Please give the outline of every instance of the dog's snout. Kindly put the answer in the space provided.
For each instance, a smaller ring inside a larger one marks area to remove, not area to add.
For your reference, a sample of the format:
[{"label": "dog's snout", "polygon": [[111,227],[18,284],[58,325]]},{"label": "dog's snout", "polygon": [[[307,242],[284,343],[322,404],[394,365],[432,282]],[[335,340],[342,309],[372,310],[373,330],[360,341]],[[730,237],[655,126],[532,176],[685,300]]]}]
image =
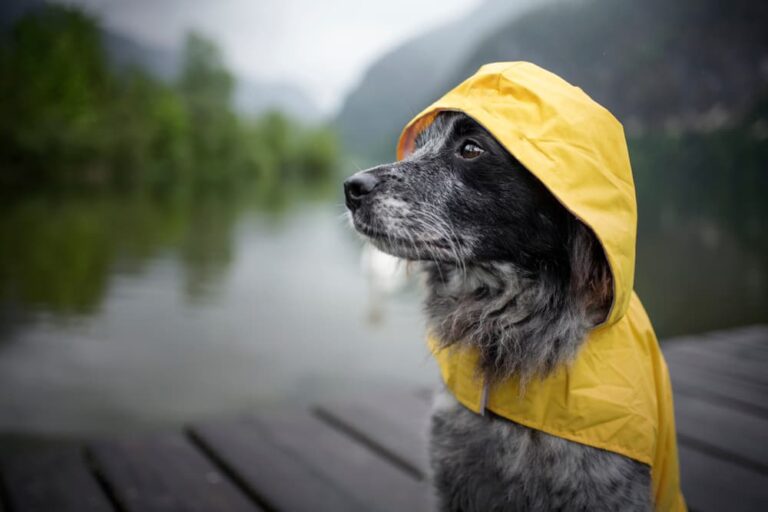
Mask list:
[{"label": "dog's snout", "polygon": [[379,178],[370,172],[358,173],[347,179],[344,183],[344,188],[346,204],[349,209],[353,210],[359,207],[364,197],[370,193],[379,183]]}]

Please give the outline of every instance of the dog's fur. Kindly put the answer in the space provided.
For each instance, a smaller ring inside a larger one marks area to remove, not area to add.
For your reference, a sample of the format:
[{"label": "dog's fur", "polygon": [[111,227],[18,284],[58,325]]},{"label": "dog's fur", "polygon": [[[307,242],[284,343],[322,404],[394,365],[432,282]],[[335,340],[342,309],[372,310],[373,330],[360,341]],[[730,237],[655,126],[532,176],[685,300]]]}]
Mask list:
[{"label": "dog's fur", "polygon": [[[427,278],[426,310],[430,327],[444,346],[469,343],[480,351],[480,372],[492,383],[516,374],[524,382],[543,377],[573,360],[588,331],[606,318],[612,303],[612,274],[597,238],[483,128],[463,113],[441,113],[416,140],[416,150],[403,161],[366,170],[367,187],[359,188],[361,172],[346,182],[348,204],[354,227],[385,253],[422,262]],[[441,511],[496,511],[519,510],[637,511],[651,509],[650,467],[617,454],[560,439],[489,414],[483,417],[466,409],[444,390],[434,409],[431,428],[431,458]]]}]

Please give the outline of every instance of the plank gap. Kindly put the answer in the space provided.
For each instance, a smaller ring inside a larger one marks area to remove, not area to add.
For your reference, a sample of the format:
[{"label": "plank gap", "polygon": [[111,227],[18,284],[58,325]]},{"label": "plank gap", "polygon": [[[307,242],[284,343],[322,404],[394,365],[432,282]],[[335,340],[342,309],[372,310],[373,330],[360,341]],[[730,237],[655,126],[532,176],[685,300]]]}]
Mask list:
[{"label": "plank gap", "polygon": [[[279,444],[273,432],[256,423],[240,418],[192,426],[194,434],[202,442],[238,476],[245,485],[276,510],[296,512],[356,512],[366,509],[365,503],[352,498],[344,486],[340,487],[320,471],[311,468],[295,454]],[[299,487],[295,482],[302,482]]]},{"label": "plank gap", "polygon": [[708,351],[699,350],[695,347],[687,344],[664,351],[664,356],[670,368],[677,366],[691,368],[716,374],[722,374],[734,379],[762,388],[768,392],[768,377],[764,376],[762,362],[749,361],[727,360],[722,356],[713,354]]},{"label": "plank gap", "polygon": [[[0,472],[0,512],[11,512],[11,508],[10,499],[9,493],[5,487],[4,478]],[[1,467],[0,471],[2,471]]]},{"label": "plank gap", "polygon": [[51,510],[77,512],[114,512],[115,509],[101,487],[86,461],[82,447],[73,445],[22,450],[3,458],[0,470],[7,499],[6,504],[9,512],[14,511]]},{"label": "plank gap", "polygon": [[291,453],[314,471],[320,473],[335,486],[346,493],[356,501],[367,505],[356,510],[401,511],[406,510],[430,510],[431,493],[424,482],[415,479],[388,460],[353,438],[322,421],[309,410],[293,410],[283,409],[249,416],[249,421],[269,432],[277,445]]},{"label": "plank gap", "polygon": [[312,408],[312,413],[319,419],[333,428],[341,432],[362,444],[378,455],[384,458],[405,472],[418,481],[425,481],[426,477],[421,470],[406,460],[393,453],[387,448],[343,420],[338,418],[330,412],[321,407]]},{"label": "plank gap", "polygon": [[153,512],[221,510],[244,512],[262,511],[249,497],[245,495],[184,435],[183,430],[147,435],[132,435],[109,441],[94,443],[88,447],[95,465],[110,485],[115,498],[127,512]]},{"label": "plank gap", "polygon": [[722,406],[749,414],[761,419],[768,419],[768,409],[756,404],[731,397],[721,395],[708,391],[704,391],[685,385],[678,385],[673,388],[674,395],[678,395],[694,397],[713,404]]},{"label": "plank gap", "polygon": [[83,457],[87,467],[93,475],[96,482],[104,494],[104,495],[117,512],[128,512],[122,505],[119,500],[112,485],[101,471],[96,463],[90,450],[87,447],[83,449]]},{"label": "plank gap", "polygon": [[268,502],[251,487],[220,455],[201,437],[191,428],[185,428],[183,432],[187,439],[206,456],[211,463],[226,477],[231,481],[236,488],[266,512],[278,512],[278,510]]},{"label": "plank gap", "polygon": [[725,460],[764,475],[768,475],[768,465],[760,463],[751,459],[746,458],[717,446],[681,433],[677,432],[678,441],[679,443],[697,451]]}]

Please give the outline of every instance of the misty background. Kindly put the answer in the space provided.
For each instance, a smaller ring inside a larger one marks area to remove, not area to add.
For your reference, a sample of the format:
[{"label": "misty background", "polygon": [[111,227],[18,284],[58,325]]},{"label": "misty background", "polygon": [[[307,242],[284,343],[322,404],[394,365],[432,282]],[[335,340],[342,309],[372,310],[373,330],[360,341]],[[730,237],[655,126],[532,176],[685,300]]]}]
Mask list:
[{"label": "misty background", "polygon": [[626,127],[640,211],[636,287],[661,337],[768,321],[768,168],[768,4],[759,1],[501,0],[359,2],[139,1],[92,0],[50,3],[17,0],[0,3],[0,432],[17,435],[74,436],[171,425],[268,403],[347,395],[373,388],[430,386],[437,378],[424,343],[417,282],[386,279],[362,264],[362,243],[344,223],[340,181],[358,169],[393,159],[398,132],[410,118],[487,61],[529,60],[561,75],[611,110]]}]

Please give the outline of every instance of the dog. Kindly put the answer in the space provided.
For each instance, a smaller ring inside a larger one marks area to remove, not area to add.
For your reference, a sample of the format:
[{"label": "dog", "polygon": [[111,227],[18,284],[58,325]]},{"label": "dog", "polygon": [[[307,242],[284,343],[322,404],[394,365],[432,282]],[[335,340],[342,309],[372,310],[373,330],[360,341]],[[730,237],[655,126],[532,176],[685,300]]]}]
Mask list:
[{"label": "dog", "polygon": [[[574,360],[588,333],[607,318],[613,299],[612,273],[598,238],[484,128],[463,112],[442,112],[416,137],[414,149],[405,159],[357,173],[344,182],[346,203],[354,228],[381,251],[419,264],[426,277],[425,309],[429,327],[444,349],[456,345],[473,346],[479,354],[478,370],[491,384],[515,376],[524,384],[545,377]],[[653,509],[650,466],[619,454],[563,439],[492,414],[481,415],[466,408],[444,390],[436,398],[431,419],[430,457],[439,510],[470,512],[541,510],[584,511],[645,511]]]}]

